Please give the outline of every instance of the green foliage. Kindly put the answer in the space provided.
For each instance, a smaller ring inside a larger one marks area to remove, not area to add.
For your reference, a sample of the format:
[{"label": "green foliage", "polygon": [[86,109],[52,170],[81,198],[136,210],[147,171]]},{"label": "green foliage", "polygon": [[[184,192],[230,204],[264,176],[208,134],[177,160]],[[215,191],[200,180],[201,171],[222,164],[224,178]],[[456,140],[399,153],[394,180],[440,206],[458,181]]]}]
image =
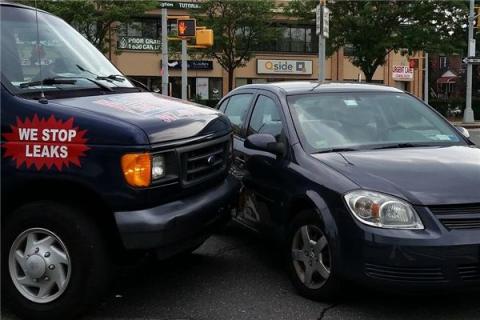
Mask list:
[{"label": "green foliage", "polygon": [[[410,53],[421,50],[425,50],[429,52],[439,52],[447,54],[462,50],[466,45],[465,25],[468,13],[465,1],[426,0],[406,1],[389,0],[385,1],[352,1],[338,0],[327,6],[331,9],[330,32],[330,37],[327,41],[329,55],[345,45],[353,46],[354,55],[349,57],[352,63],[363,71],[368,81],[372,79],[375,72],[378,67],[385,64],[387,54],[392,51],[401,53],[405,49]],[[314,8],[319,2],[314,0],[293,0],[286,7],[287,14],[300,17],[304,21],[315,22]]]},{"label": "green foliage", "polygon": [[231,90],[233,86],[233,73],[236,68],[245,66],[247,62],[251,59],[253,52],[258,45],[264,42],[271,40],[275,35],[271,27],[273,15],[274,3],[272,0],[231,0],[227,1],[221,0],[206,0],[202,5],[202,13],[197,18],[200,24],[214,30],[214,47],[207,50],[207,55],[217,59],[222,68],[228,72],[229,88]]},{"label": "green foliage", "polygon": [[[430,98],[428,103],[443,115],[447,117],[448,115],[448,110],[451,109],[459,108],[464,111],[466,105],[465,98],[459,98],[439,99],[435,99]],[[480,98],[473,97],[472,102],[472,108],[473,108],[476,120],[480,120]]]},{"label": "green foliage", "polygon": [[[124,23],[130,21],[133,17],[143,15],[145,11],[150,10],[156,7],[156,1],[152,0],[143,0],[139,1],[131,0],[79,0],[61,1],[37,0],[37,7],[60,17],[77,29],[81,33],[94,45],[103,52],[106,52],[106,47],[109,42],[109,30],[114,22]],[[26,0],[18,2],[31,6],[35,6],[35,1],[31,0]]]}]

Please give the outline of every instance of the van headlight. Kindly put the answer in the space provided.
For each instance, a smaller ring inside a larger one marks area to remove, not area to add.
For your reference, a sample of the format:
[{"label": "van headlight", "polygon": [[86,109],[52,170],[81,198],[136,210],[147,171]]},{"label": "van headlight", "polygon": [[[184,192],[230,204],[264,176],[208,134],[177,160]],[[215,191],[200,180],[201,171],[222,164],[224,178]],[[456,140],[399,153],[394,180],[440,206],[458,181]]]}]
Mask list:
[{"label": "van headlight", "polygon": [[152,180],[156,180],[165,176],[166,172],[165,161],[165,159],[163,155],[156,155],[152,157],[152,166],[151,170]]},{"label": "van headlight", "polygon": [[360,190],[347,193],[344,197],[348,207],[355,218],[367,225],[383,228],[398,229],[425,229],[418,215],[411,205],[405,201],[391,196],[375,192]]}]

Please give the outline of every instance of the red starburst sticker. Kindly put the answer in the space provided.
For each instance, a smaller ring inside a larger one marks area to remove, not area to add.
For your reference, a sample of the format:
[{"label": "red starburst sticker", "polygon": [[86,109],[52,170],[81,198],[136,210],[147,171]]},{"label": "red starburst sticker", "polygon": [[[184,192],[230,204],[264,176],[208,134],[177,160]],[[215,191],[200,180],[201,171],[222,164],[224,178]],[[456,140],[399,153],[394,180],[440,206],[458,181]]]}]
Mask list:
[{"label": "red starburst sticker", "polygon": [[17,121],[15,125],[10,125],[12,132],[2,134],[6,142],[2,146],[4,149],[4,158],[11,157],[16,163],[18,169],[24,162],[29,169],[32,165],[38,170],[44,168],[51,169],[54,165],[60,172],[64,167],[68,167],[71,163],[81,168],[80,158],[84,156],[86,151],[90,149],[86,144],[87,140],[85,137],[87,130],[81,130],[77,127],[74,127],[74,117],[64,121],[55,118],[52,114],[48,119],[40,118],[35,114],[32,119],[27,118],[23,121],[17,117]]}]

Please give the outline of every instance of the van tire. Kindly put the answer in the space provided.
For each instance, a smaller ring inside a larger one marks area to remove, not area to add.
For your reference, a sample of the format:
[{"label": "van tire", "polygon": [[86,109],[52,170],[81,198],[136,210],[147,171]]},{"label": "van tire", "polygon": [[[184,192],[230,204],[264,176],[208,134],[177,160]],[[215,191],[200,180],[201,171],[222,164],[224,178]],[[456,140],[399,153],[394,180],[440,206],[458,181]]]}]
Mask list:
[{"label": "van tire", "polygon": [[[303,296],[312,300],[328,302],[335,302],[339,297],[340,290],[342,281],[338,275],[338,262],[335,258],[336,256],[333,250],[337,246],[333,245],[335,240],[330,238],[317,212],[311,209],[307,209],[299,213],[292,221],[289,226],[287,237],[284,247],[284,254],[289,276],[296,290]],[[308,232],[313,233],[312,243],[320,243],[320,237],[326,244],[326,246],[319,255],[316,244],[306,248],[303,246],[303,239],[299,241],[298,237],[302,237],[302,231],[306,225]],[[305,284],[307,277],[307,265],[312,266],[315,271],[310,278],[318,281],[309,285]],[[318,269],[323,269],[325,275],[329,273],[328,277],[324,280]],[[318,262],[320,255],[323,262],[320,268]],[[295,254],[303,255],[294,259]]]},{"label": "van tire", "polygon": [[[82,211],[69,205],[46,201],[26,204],[12,213],[2,226],[2,303],[6,305],[8,309],[22,318],[31,319],[71,319],[79,315],[86,307],[96,303],[105,292],[108,286],[110,260],[107,256],[106,243],[102,237],[98,226]],[[18,277],[23,279],[24,275],[36,283],[60,277],[53,273],[61,271],[57,270],[61,269],[68,280],[64,282],[57,282],[64,284],[62,291],[56,284],[52,284],[53,289],[48,289],[49,293],[39,298],[40,294],[35,290],[33,294],[29,293],[32,287],[23,287],[19,281],[14,282],[12,277]],[[35,256],[36,266],[40,265],[42,271],[33,274],[37,275],[43,272],[41,278],[30,277],[22,269],[32,270],[27,262],[32,258],[19,259],[26,265],[15,264],[17,260],[12,258],[10,251],[15,252],[19,251],[23,257],[30,257]],[[68,263],[58,265],[56,272],[49,259],[45,258],[42,263],[41,257],[49,257],[53,259],[59,246],[65,249],[61,257],[68,257]],[[48,244],[44,248],[38,239],[43,239],[42,232],[47,236],[53,235],[53,239],[61,240],[52,245]],[[36,254],[28,254],[28,235],[37,240],[29,243],[34,243],[33,252],[40,252]],[[11,250],[14,246],[20,250]],[[59,294],[55,298],[55,291]],[[42,266],[49,265],[48,269]]]}]

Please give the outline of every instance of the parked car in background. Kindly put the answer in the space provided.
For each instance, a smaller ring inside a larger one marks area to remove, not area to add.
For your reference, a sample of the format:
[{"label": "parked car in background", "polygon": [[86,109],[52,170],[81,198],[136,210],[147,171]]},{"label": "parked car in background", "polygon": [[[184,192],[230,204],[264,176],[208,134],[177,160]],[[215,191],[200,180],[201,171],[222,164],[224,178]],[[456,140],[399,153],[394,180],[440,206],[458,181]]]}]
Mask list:
[{"label": "parked car in background", "polygon": [[231,161],[232,130],[228,119],[218,111],[146,91],[130,82],[96,49],[82,36],[62,20],[45,12],[15,4],[1,2],[1,132],[2,159],[1,166],[2,302],[24,319],[71,319],[100,298],[112,273],[111,263],[131,263],[130,251],[153,250],[162,258],[194,250],[220,225],[229,219],[229,206],[238,189],[238,182],[227,176]]},{"label": "parked car in background", "polygon": [[480,286],[480,152],[468,138],[466,130],[457,129],[433,109],[409,94],[390,87],[360,84],[320,84],[313,82],[285,82],[242,86],[232,91],[219,102],[219,109],[229,117],[234,129],[234,162],[232,173],[243,185],[234,219],[249,228],[276,236],[284,248],[289,273],[293,283],[301,294],[312,299],[330,299],[338,295],[342,282],[348,280],[379,287],[418,288],[442,288]]}]

